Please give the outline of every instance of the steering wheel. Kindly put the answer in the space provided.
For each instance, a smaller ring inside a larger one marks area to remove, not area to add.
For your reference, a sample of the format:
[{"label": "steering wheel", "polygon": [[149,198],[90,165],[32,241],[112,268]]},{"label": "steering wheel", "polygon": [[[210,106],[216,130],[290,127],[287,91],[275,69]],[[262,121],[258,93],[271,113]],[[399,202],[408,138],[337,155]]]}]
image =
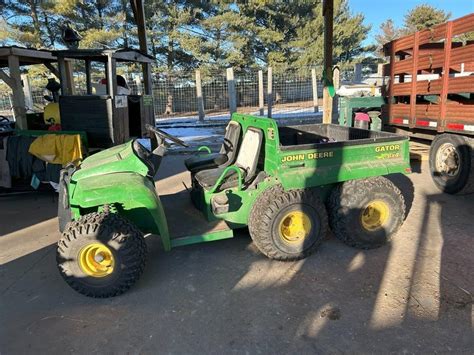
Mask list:
[{"label": "steering wheel", "polygon": [[176,137],[171,135],[167,133],[148,124],[146,125],[146,129],[154,133],[163,139],[168,140],[183,147],[190,147],[186,143]]}]

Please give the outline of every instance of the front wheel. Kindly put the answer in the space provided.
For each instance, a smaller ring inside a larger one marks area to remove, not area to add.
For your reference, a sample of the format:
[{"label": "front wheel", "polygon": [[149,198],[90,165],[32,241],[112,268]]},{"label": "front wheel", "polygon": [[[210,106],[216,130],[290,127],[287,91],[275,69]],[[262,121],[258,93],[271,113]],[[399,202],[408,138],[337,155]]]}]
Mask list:
[{"label": "front wheel", "polygon": [[57,262],[60,273],[65,280],[73,289],[82,294],[91,297],[103,298],[117,296],[128,290],[140,277],[145,267],[147,251],[146,243],[141,232],[128,221],[119,215],[109,212],[104,213],[93,213],[82,216],[78,221],[73,221],[68,224],[58,243],[57,254]]},{"label": "front wheel", "polygon": [[441,191],[451,194],[466,194],[474,192],[474,153],[467,137],[450,134],[443,134],[436,137],[431,144],[429,158],[431,175],[434,183]]},{"label": "front wheel", "polygon": [[363,249],[377,248],[390,241],[392,236],[396,233],[404,221],[406,208],[404,198],[399,189],[389,180],[383,177],[374,177],[365,179],[346,181],[335,187],[329,198],[328,203],[330,227],[337,238],[351,246]]},{"label": "front wheel", "polygon": [[272,259],[287,261],[303,259],[313,253],[318,247],[327,233],[327,215],[325,207],[319,198],[316,192],[310,189],[285,191],[278,185],[263,192],[255,202],[250,215],[248,224],[251,237],[258,248],[264,255]]}]

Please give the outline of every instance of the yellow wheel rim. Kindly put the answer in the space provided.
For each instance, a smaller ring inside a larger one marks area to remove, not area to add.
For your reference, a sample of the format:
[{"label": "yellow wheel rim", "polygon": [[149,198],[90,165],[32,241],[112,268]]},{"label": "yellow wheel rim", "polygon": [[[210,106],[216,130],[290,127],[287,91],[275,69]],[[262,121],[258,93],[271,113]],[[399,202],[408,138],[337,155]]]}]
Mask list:
[{"label": "yellow wheel rim", "polygon": [[362,225],[366,230],[370,231],[374,231],[378,229],[384,225],[388,220],[390,215],[390,211],[389,207],[386,202],[379,200],[374,200],[368,204],[361,214],[361,221]]},{"label": "yellow wheel rim", "polygon": [[92,243],[82,248],[79,254],[79,264],[82,271],[89,276],[96,277],[104,277],[112,273],[114,269],[114,259],[113,255],[111,251],[108,247],[103,244],[99,243]]},{"label": "yellow wheel rim", "polygon": [[295,243],[303,241],[309,234],[311,230],[312,226],[310,218],[302,211],[291,211],[284,216],[281,221],[279,227],[280,235],[283,240],[288,243]]}]

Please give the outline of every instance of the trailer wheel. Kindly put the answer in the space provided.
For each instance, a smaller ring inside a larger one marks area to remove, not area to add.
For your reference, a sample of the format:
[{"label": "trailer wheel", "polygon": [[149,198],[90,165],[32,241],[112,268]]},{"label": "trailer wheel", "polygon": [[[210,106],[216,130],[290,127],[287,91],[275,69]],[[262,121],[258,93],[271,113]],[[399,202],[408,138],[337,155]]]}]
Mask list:
[{"label": "trailer wheel", "polygon": [[279,186],[269,189],[261,194],[254,204],[249,219],[249,229],[252,239],[260,251],[266,256],[272,259],[287,261],[303,259],[313,253],[318,247],[324,238],[328,230],[327,221],[327,213],[324,205],[319,198],[317,193],[308,189],[302,190],[293,190],[286,192]]},{"label": "trailer wheel", "polygon": [[107,212],[105,213],[93,213],[85,215],[77,221],[73,221],[68,224],[58,243],[57,254],[57,263],[61,275],[70,286],[79,293],[90,297],[103,298],[117,296],[128,290],[140,277],[145,267],[147,250],[146,244],[142,234],[134,225],[119,215]]},{"label": "trailer wheel", "polygon": [[405,218],[405,201],[399,189],[389,180],[381,176],[366,179],[346,181],[334,188],[328,200],[329,220],[332,231],[338,239],[351,246],[363,249],[377,248],[390,241],[392,236],[398,231]]},{"label": "trailer wheel", "polygon": [[474,192],[474,154],[469,138],[451,134],[443,134],[436,137],[431,144],[429,160],[431,176],[436,186],[442,191],[451,194],[466,194]]}]

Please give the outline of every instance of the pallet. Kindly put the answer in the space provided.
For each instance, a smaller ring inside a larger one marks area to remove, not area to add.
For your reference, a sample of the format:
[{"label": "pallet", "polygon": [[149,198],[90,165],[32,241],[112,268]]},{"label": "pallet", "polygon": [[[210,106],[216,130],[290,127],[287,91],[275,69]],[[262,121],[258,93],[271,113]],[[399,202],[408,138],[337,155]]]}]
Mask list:
[{"label": "pallet", "polygon": [[425,143],[423,143],[416,141],[410,141],[410,160],[413,161],[428,161],[429,159],[429,153],[430,145]]}]

